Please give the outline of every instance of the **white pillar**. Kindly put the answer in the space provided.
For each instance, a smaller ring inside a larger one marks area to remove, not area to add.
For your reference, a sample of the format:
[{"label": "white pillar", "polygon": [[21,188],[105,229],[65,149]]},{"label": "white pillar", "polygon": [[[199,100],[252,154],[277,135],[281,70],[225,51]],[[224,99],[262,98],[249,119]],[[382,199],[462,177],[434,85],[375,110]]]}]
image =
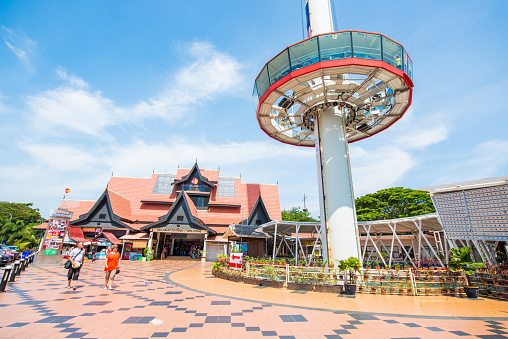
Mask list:
[{"label": "white pillar", "polygon": [[339,108],[329,107],[320,112],[315,122],[316,149],[318,165],[318,185],[320,193],[322,233],[327,252],[328,262],[333,263],[338,260],[354,257],[360,258],[360,250],[353,191],[350,168],[347,138],[343,113]]},{"label": "white pillar", "polygon": [[[208,233],[207,233],[205,234],[204,235],[203,251],[204,252],[206,253],[207,252],[207,241]],[[206,258],[206,254],[204,255]]]},{"label": "white pillar", "polygon": [[147,247],[151,249],[152,249],[153,233],[150,229],[148,244],[148,246]]},{"label": "white pillar", "polygon": [[308,10],[307,22],[310,27],[310,36],[314,36],[314,35],[332,32],[334,31],[333,22],[331,11],[331,6],[329,0],[306,0],[306,11]]}]

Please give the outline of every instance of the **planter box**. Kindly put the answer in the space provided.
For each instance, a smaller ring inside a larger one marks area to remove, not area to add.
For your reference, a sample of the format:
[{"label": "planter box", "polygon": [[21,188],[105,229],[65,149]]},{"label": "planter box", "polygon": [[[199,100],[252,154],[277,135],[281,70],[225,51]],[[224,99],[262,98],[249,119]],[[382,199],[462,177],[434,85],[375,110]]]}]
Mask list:
[{"label": "planter box", "polygon": [[278,281],[264,280],[264,278],[261,282],[261,285],[267,287],[278,288],[282,288],[284,284],[284,281]]},{"label": "planter box", "polygon": [[237,282],[243,282],[243,278],[242,276],[234,275],[227,275],[227,279],[230,281]]},{"label": "planter box", "polygon": [[311,291],[313,290],[313,286],[312,284],[302,283],[294,283],[288,282],[287,288],[291,290],[300,290]]},{"label": "planter box", "polygon": [[316,293],[317,292],[330,293],[337,294],[341,294],[343,289],[343,286],[339,285],[321,285],[317,284],[315,285],[314,285]]},{"label": "planter box", "polygon": [[226,273],[220,272],[218,274],[218,278],[227,280],[228,279],[228,275]]},{"label": "planter box", "polygon": [[261,286],[261,284],[264,279],[255,278],[249,277],[244,277],[243,279],[243,283],[250,284],[254,285]]}]

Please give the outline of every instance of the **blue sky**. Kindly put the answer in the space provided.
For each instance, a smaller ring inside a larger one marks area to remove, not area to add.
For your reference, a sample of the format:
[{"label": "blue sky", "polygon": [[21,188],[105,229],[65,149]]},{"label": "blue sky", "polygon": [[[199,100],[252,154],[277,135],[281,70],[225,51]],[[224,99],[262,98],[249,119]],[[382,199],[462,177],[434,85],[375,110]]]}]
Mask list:
[{"label": "blue sky", "polygon": [[[34,203],[45,216],[60,203],[66,187],[72,188],[68,198],[95,200],[100,196],[111,175],[149,177],[153,170],[160,173],[174,173],[178,165],[190,168],[197,157],[201,169],[220,169],[223,176],[241,176],[244,182],[278,183],[282,208],[302,205],[303,193],[309,197],[308,208],[318,216],[317,181],[314,150],[285,145],[269,138],[259,128],[251,95],[254,79],[265,63],[287,46],[303,39],[299,1],[112,1],[3,1],[0,5],[0,200]],[[508,1],[453,1],[389,2],[363,1],[354,3],[335,0],[338,30],[353,29],[383,33],[403,44],[414,61],[414,84],[413,104],[406,116],[385,132],[350,146],[352,171],[356,196],[395,186],[418,187],[508,174],[508,110],[504,101],[508,85]]]}]

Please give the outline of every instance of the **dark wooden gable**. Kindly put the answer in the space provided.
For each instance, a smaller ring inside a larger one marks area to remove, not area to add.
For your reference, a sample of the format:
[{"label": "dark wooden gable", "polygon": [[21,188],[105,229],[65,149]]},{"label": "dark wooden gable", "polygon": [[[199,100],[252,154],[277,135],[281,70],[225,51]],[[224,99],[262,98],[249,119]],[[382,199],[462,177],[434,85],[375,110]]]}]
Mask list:
[{"label": "dark wooden gable", "polygon": [[97,227],[108,228],[112,227],[119,228],[126,228],[132,230],[132,228],[120,221],[116,219],[111,205],[107,189],[106,189],[91,209],[85,214],[79,216],[79,219],[73,221],[69,224],[73,225],[85,227]]},{"label": "dark wooden gable", "polygon": [[[180,185],[199,186],[203,185],[204,186],[208,186],[207,190],[209,193],[210,189],[216,187],[216,185],[209,181],[206,177],[202,176],[201,172],[197,163],[198,162],[196,162],[191,169],[187,175],[183,176],[180,180],[176,180],[174,181],[174,185]],[[197,183],[193,185],[193,179],[197,179]],[[178,188],[181,189],[181,187]]]},{"label": "dark wooden gable", "polygon": [[268,222],[271,221],[265,206],[261,197],[260,195],[250,214],[247,220],[247,225],[260,225]]},{"label": "dark wooden gable", "polygon": [[205,230],[215,234],[215,231],[207,227],[196,217],[192,213],[187,199],[185,193],[181,191],[167,214],[158,221],[141,228],[142,232],[154,228],[160,228],[180,230]]}]

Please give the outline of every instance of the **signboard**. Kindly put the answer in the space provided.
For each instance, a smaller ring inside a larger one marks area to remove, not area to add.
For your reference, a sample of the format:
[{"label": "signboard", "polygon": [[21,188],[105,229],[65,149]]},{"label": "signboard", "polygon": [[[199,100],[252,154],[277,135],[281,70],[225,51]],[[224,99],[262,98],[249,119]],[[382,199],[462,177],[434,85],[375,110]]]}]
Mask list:
[{"label": "signboard", "polygon": [[242,268],[243,257],[243,253],[230,253],[229,268],[232,269],[237,270],[241,270]]},{"label": "signboard", "polygon": [[55,211],[51,209],[50,216],[50,220],[49,220],[45,236],[43,240],[42,246],[41,250],[44,250],[44,255],[56,255],[60,252],[67,230],[69,221],[72,217],[73,213],[63,209],[59,209]]},{"label": "signboard", "polygon": [[45,256],[46,255],[56,255],[59,249],[61,249],[68,224],[68,220],[58,219],[50,219],[43,246]]},{"label": "signboard", "polygon": [[101,232],[101,228],[88,227],[84,227],[82,228],[83,232],[92,232],[99,233]]},{"label": "signboard", "polygon": [[157,228],[152,230],[154,232],[160,232],[179,233],[209,233],[205,230],[185,229],[180,229],[162,228]]}]

